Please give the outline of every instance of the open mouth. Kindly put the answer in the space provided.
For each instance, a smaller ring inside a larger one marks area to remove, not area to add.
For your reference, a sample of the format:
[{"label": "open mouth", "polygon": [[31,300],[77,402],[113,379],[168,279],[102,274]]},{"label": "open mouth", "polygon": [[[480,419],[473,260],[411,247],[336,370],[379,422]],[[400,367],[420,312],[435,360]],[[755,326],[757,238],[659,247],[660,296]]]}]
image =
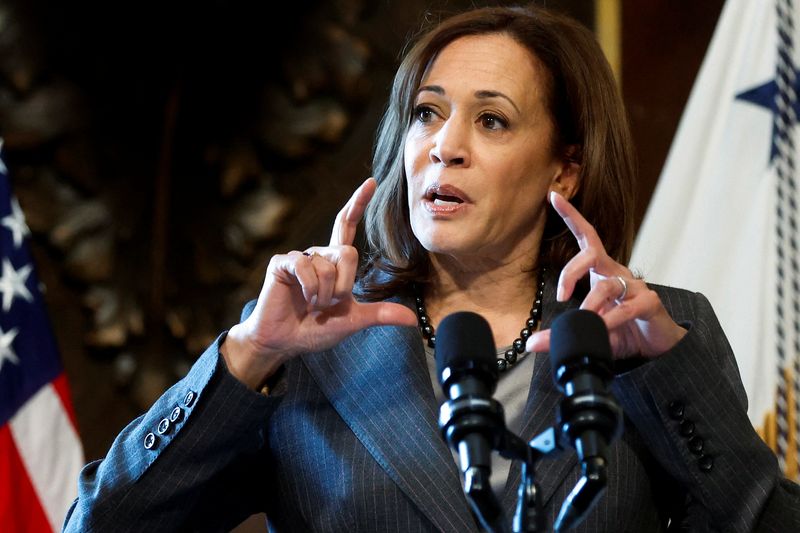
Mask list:
[{"label": "open mouth", "polygon": [[456,187],[449,185],[440,185],[436,184],[429,187],[426,191],[425,198],[436,206],[453,206],[469,202],[469,199],[465,193]]},{"label": "open mouth", "polygon": [[459,204],[464,203],[462,199],[456,196],[439,194],[440,193],[434,193],[431,197],[431,199],[435,205]]}]

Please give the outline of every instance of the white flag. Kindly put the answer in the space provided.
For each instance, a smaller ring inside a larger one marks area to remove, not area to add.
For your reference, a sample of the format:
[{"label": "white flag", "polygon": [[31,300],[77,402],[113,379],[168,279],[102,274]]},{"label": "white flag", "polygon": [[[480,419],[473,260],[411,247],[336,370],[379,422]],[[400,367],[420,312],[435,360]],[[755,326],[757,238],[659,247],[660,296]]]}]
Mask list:
[{"label": "white flag", "polygon": [[[800,298],[800,256],[791,239],[799,246],[800,198],[788,179],[787,157],[800,163],[796,146],[787,145],[788,133],[797,122],[779,102],[797,83],[792,41],[800,45],[797,35],[779,31],[791,16],[795,26],[800,24],[800,12],[785,0],[727,0],[691,95],[636,242],[630,266],[649,281],[702,292],[710,299],[736,355],[749,400],[749,417],[768,442],[781,440],[780,447],[772,442],[792,476],[797,475],[796,415],[791,374],[788,381],[779,379],[779,367],[793,371],[800,341],[800,311],[794,307]],[[776,72],[788,73],[789,83],[776,83]],[[782,394],[775,417],[778,387]],[[793,216],[798,224],[792,229]]]}]

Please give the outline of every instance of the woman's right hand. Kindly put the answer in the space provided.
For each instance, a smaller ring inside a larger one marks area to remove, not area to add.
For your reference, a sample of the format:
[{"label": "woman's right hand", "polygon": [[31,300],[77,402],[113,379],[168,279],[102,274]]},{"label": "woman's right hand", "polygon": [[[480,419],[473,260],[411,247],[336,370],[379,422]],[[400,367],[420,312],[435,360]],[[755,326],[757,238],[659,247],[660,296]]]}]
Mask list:
[{"label": "woman's right hand", "polygon": [[358,224],[377,187],[376,181],[370,177],[353,194],[347,203],[337,215],[329,246],[313,247],[304,252],[295,251],[272,257],[268,266],[264,283],[254,310],[248,318],[230,330],[222,346],[221,351],[230,372],[252,389],[256,389],[289,358],[302,353],[319,351],[332,347],[348,336],[364,328],[376,325],[392,325],[413,326],[417,324],[416,314],[410,309],[397,303],[362,303],[355,300],[352,293],[358,266],[358,252],[353,246]]}]

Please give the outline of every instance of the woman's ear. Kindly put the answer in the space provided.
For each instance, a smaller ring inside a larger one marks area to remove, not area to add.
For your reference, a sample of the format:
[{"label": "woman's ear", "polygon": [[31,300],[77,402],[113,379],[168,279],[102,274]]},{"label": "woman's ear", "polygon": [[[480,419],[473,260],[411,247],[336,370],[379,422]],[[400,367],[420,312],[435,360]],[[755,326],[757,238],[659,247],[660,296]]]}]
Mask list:
[{"label": "woman's ear", "polygon": [[580,154],[581,151],[579,145],[569,145],[566,150],[560,168],[551,181],[550,191],[558,192],[560,195],[569,200],[577,193],[580,186],[581,161]]}]

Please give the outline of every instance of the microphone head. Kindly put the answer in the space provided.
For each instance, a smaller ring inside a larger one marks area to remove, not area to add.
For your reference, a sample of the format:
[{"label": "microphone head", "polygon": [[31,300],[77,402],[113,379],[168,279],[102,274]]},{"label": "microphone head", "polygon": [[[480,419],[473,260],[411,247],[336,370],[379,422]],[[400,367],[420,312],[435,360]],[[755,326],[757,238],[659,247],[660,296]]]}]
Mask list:
[{"label": "microphone head", "polygon": [[455,377],[469,373],[485,382],[493,391],[498,375],[496,359],[496,350],[490,326],[484,318],[476,313],[461,311],[449,315],[442,320],[436,332],[436,355],[437,375],[442,386],[446,388],[446,383]]},{"label": "microphone head", "polygon": [[572,309],[564,312],[554,320],[551,327],[550,348],[550,358],[553,369],[558,372],[561,367],[579,363],[587,359],[594,363],[607,369],[611,367],[612,357],[608,331],[604,322],[601,317],[592,311],[577,309]]}]

